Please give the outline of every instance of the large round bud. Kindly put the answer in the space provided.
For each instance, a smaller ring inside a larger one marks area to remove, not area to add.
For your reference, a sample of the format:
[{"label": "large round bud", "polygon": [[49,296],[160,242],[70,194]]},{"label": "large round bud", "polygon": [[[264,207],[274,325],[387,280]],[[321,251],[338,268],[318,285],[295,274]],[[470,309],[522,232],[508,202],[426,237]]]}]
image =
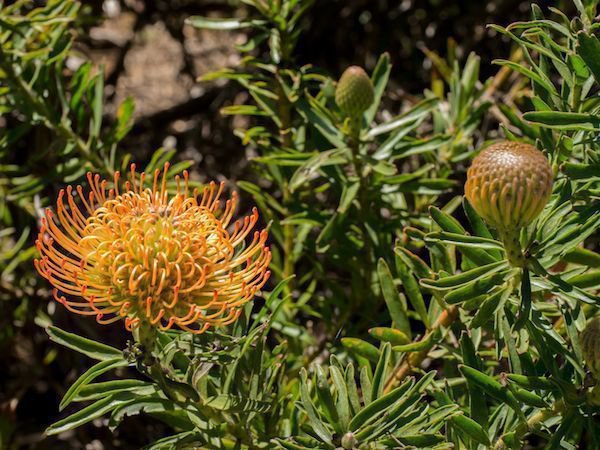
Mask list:
[{"label": "large round bud", "polygon": [[596,317],[589,321],[580,336],[580,341],[582,348],[583,357],[588,367],[597,381],[600,382],[600,317]]},{"label": "large round bud", "polygon": [[338,82],[335,94],[336,103],[344,113],[353,117],[358,116],[368,109],[374,100],[374,88],[371,80],[365,71],[360,66],[350,66],[344,72]]},{"label": "large round bud", "polygon": [[468,170],[465,188],[466,197],[479,215],[491,225],[500,230],[518,230],[532,222],[541,212],[548,201],[552,191],[553,177],[552,169],[545,155],[532,145],[516,142],[504,141],[489,146],[476,157]]}]

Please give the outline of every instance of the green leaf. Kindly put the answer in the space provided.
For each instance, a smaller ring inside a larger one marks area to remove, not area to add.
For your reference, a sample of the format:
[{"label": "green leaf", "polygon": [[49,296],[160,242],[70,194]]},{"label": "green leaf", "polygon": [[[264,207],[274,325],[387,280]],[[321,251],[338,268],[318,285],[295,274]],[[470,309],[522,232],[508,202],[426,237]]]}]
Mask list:
[{"label": "green leaf", "polygon": [[433,276],[433,273],[430,267],[418,256],[402,246],[398,242],[394,249],[395,254],[397,259],[401,259],[410,269],[410,270],[416,274],[418,278],[429,278]]},{"label": "green leaf", "polygon": [[427,234],[425,239],[432,242],[439,241],[462,248],[469,247],[490,250],[504,250],[502,243],[493,239],[456,233],[442,232],[432,232]]},{"label": "green leaf", "polygon": [[529,79],[543,89],[550,95],[558,95],[555,88],[547,77],[543,77],[537,73],[531,70],[516,62],[505,60],[498,59],[500,60],[494,60],[492,63],[502,65],[508,67],[513,70],[520,73]]},{"label": "green leaf", "polygon": [[301,371],[300,395],[302,404],[307,414],[313,430],[319,437],[322,441],[332,446],[331,438],[331,434],[323,424],[311,399],[308,389],[307,371],[303,368]]},{"label": "green leaf", "polygon": [[368,359],[372,362],[377,363],[380,356],[379,351],[376,347],[369,343],[357,338],[345,337],[341,339],[342,345],[346,348],[350,350],[358,355]]},{"label": "green leaf", "polygon": [[91,137],[98,138],[100,133],[102,122],[102,118],[104,99],[104,76],[102,72],[95,77],[94,82],[95,87],[93,101],[93,111],[92,124]]},{"label": "green leaf", "polygon": [[445,295],[444,300],[450,304],[455,304],[467,301],[475,297],[489,293],[493,288],[502,284],[509,276],[513,271],[513,269],[505,269],[498,273],[494,273],[485,277],[477,279],[475,281],[457,289],[453,290],[449,293]]},{"label": "green leaf", "polygon": [[585,180],[600,179],[600,163],[594,164],[583,164],[577,163],[565,162],[561,167],[562,171],[570,178],[576,180]]},{"label": "green leaf", "polygon": [[594,268],[600,268],[600,254],[593,251],[578,247],[573,249],[566,253],[564,260],[570,263],[577,264]]},{"label": "green leaf", "polygon": [[221,394],[210,397],[205,400],[204,405],[210,408],[222,411],[239,412],[247,412],[251,411],[264,413],[271,409],[271,405],[270,403],[250,398],[243,398],[236,395]]},{"label": "green leaf", "polygon": [[514,395],[517,400],[527,405],[533,406],[539,408],[547,408],[549,405],[538,395],[527,390],[516,387],[509,384],[509,388]]},{"label": "green leaf", "polygon": [[220,109],[221,114],[226,115],[238,115],[261,116],[268,116],[267,112],[259,108],[255,105],[230,105],[232,106],[227,106]]},{"label": "green leaf", "polygon": [[521,420],[526,421],[526,419],[517,400],[510,391],[493,378],[471,367],[460,365],[459,369],[465,377],[477,385],[493,398],[510,406],[517,414]]},{"label": "green leaf", "polygon": [[384,123],[372,128],[367,134],[368,139],[376,136],[396,130],[396,129],[413,122],[426,115],[438,106],[439,99],[432,97],[433,98],[426,99],[420,102],[409,110],[402,114]]},{"label": "green leaf", "polygon": [[360,181],[357,179],[349,179],[347,184],[344,185],[339,205],[337,209],[338,213],[342,214],[346,213],[357,195],[360,187]]},{"label": "green leaf", "polygon": [[325,113],[323,106],[318,104],[315,100],[311,99],[308,101],[303,98],[296,103],[296,107],[299,113],[310,123],[335,147],[339,149],[347,148],[344,137],[338,128],[333,123],[329,116]]},{"label": "green leaf", "polygon": [[377,327],[369,329],[369,334],[373,337],[379,340],[384,342],[388,342],[394,345],[402,345],[410,343],[410,340],[406,334],[399,330],[393,328],[381,327]]},{"label": "green leaf", "polygon": [[585,31],[580,31],[577,35],[577,42],[578,40],[577,49],[579,54],[586,64],[594,76],[597,83],[600,83],[600,42],[596,36],[587,34]]},{"label": "green leaf", "polygon": [[373,72],[371,77],[374,88],[374,101],[364,114],[365,120],[368,126],[372,122],[380,105],[381,99],[386,88],[391,70],[390,57],[388,53],[384,53],[380,57]]},{"label": "green leaf", "polygon": [[211,18],[199,16],[190,16],[185,22],[196,28],[216,30],[236,30],[250,27],[257,28],[266,24],[266,21],[260,20],[244,20],[233,18]]},{"label": "green leaf", "polygon": [[480,444],[486,446],[490,446],[490,440],[488,435],[481,425],[472,419],[466,416],[462,415],[458,415],[451,418],[454,425],[465,433],[470,437]]},{"label": "green leaf", "polygon": [[[457,220],[433,206],[429,210],[432,218],[442,230],[449,233],[466,235],[466,232]],[[483,265],[492,263],[497,260],[483,249],[476,248],[464,247],[461,248],[461,252],[474,263],[478,265]]]},{"label": "green leaf", "polygon": [[528,121],[541,124],[549,128],[556,129],[567,130],[595,131],[600,130],[600,117],[592,114],[568,112],[554,111],[539,111],[535,112],[527,112],[522,116]]},{"label": "green leaf", "polygon": [[129,364],[120,357],[114,359],[101,361],[89,369],[76,380],[70,387],[65,394],[59,406],[59,410],[61,411],[69,404],[73,401],[83,387],[102,374],[119,367],[124,367]]},{"label": "green leaf", "polygon": [[500,261],[494,263],[474,268],[465,272],[455,275],[442,278],[436,280],[426,279],[422,279],[420,283],[423,286],[435,290],[446,290],[458,288],[458,287],[477,280],[502,270],[508,267],[508,263],[505,261]]},{"label": "green leaf", "polygon": [[380,355],[375,371],[372,382],[372,391],[371,398],[376,399],[380,397],[384,389],[385,383],[387,376],[387,370],[390,363],[391,351],[391,346],[388,342],[381,347]]},{"label": "green leaf", "polygon": [[120,392],[138,393],[142,395],[150,394],[157,391],[156,385],[144,381],[133,379],[121,379],[87,384],[80,389],[74,400],[78,402],[90,400],[95,400],[101,398]]},{"label": "green leaf", "polygon": [[117,112],[117,124],[115,128],[115,140],[119,141],[123,139],[131,129],[134,123],[132,119],[135,108],[135,104],[132,97],[127,97],[119,106]]},{"label": "green leaf", "polygon": [[373,401],[355,416],[350,423],[348,428],[354,432],[358,431],[362,426],[370,422],[373,422],[391,406],[403,397],[414,385],[414,379],[409,379],[401,385],[382,397]]},{"label": "green leaf", "polygon": [[[335,387],[337,394],[336,405],[340,420],[341,428],[345,430],[349,424],[351,416],[351,410],[348,390],[344,375],[339,368],[332,364],[329,368],[331,378]],[[352,385],[355,385],[354,380],[352,380]]]},{"label": "green leaf", "polygon": [[419,316],[426,328],[430,328],[430,323],[424,299],[418,284],[412,273],[411,273],[409,268],[402,259],[397,259],[398,273],[405,291],[406,295],[412,306]]},{"label": "green leaf", "polygon": [[500,289],[495,292],[491,293],[481,305],[470,324],[470,328],[476,329],[486,324],[489,320],[493,318],[497,310],[501,308],[511,294],[511,289]]},{"label": "green leaf", "polygon": [[379,280],[384,298],[391,317],[395,327],[405,334],[410,340],[412,335],[410,325],[408,320],[406,308],[400,297],[392,276],[389,267],[384,259],[380,258],[378,261],[377,270]]},{"label": "green leaf", "polygon": [[436,337],[437,332],[429,332],[423,339],[410,343],[401,345],[397,345],[392,348],[394,352],[406,352],[406,353],[423,351],[431,348],[433,342]]},{"label": "green leaf", "polygon": [[346,151],[343,149],[333,149],[317,153],[300,166],[292,176],[289,182],[290,191],[294,191],[307,182],[316,176],[321,168],[332,165],[337,165],[345,163],[347,160],[345,156]]},{"label": "green leaf", "polygon": [[123,355],[121,351],[115,348],[106,345],[62,330],[54,326],[50,326],[46,330],[51,340],[66,347],[79,352],[93,359],[104,361],[119,358],[123,359]]},{"label": "green leaf", "polygon": [[536,376],[528,376],[516,374],[508,374],[507,376],[509,380],[515,382],[520,386],[526,389],[531,390],[540,390],[553,391],[558,390],[557,385],[552,382],[549,378]]},{"label": "green leaf", "polygon": [[98,401],[61,420],[58,421],[46,429],[46,435],[56,435],[80,426],[102,416],[127,401],[131,400],[131,396],[124,393],[108,396]]},{"label": "green leaf", "polygon": [[[487,404],[487,398],[485,394],[480,392],[480,388],[467,378],[466,383],[467,385],[469,405],[471,416],[478,424],[487,428],[489,421]],[[464,364],[475,369],[479,370],[483,363],[477,354],[475,344],[467,332],[463,332],[460,341],[460,347]]]},{"label": "green leaf", "polygon": [[328,423],[332,425],[336,433],[340,433],[344,431],[339,428],[340,422],[336,405],[331,392],[327,377],[322,366],[318,364],[315,368],[316,375],[314,379],[315,383],[318,403],[320,410],[325,416]]},{"label": "green leaf", "polygon": [[149,414],[154,413],[168,411],[173,411],[177,408],[174,402],[170,400],[159,398],[151,398],[144,397],[140,398],[137,398],[117,406],[113,411],[109,423],[109,429],[113,432],[116,428],[125,417],[129,417],[143,413]]}]

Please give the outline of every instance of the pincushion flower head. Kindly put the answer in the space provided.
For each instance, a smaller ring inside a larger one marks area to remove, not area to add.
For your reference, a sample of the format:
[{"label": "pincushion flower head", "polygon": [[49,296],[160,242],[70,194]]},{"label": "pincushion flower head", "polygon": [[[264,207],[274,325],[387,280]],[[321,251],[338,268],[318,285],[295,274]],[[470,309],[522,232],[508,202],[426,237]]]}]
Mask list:
[{"label": "pincushion flower head", "polygon": [[465,194],[471,205],[484,220],[497,229],[498,233],[503,241],[509,261],[516,266],[524,266],[524,261],[519,242],[519,233],[522,228],[528,225],[539,215],[550,198],[553,182],[553,172],[546,156],[532,145],[516,142],[504,141],[489,146],[476,157],[468,170]]},{"label": "pincushion flower head", "polygon": [[201,191],[190,189],[187,172],[175,177],[177,192],[171,195],[167,189],[167,163],[162,171],[155,170],[152,180],[147,180],[145,173],[137,174],[133,164],[128,180],[122,183],[118,171],[114,177],[113,187],[99,176],[88,173],[89,190],[86,194],[81,186],[60,190],[55,213],[49,209],[43,219],[36,246],[41,256],[34,262],[38,272],[54,286],[54,298],[75,314],[94,315],[99,323],[109,323],[123,319],[129,331],[143,323],[167,329],[175,325],[185,330],[200,334],[212,326],[226,325],[236,320],[244,304],[250,301],[269,278],[270,251],[266,244],[267,230],[253,232],[251,242],[245,242],[259,219],[255,208],[250,215],[231,224],[238,198],[235,193],[223,205],[220,199],[224,186],[211,183]]}]

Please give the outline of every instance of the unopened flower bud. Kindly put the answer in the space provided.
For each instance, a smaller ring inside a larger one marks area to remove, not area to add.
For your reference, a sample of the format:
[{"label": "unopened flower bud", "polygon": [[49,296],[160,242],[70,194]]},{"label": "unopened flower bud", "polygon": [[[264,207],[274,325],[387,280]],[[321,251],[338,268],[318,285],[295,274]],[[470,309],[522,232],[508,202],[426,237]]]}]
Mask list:
[{"label": "unopened flower bud", "polygon": [[472,206],[484,220],[497,229],[505,245],[509,259],[513,265],[524,265],[518,238],[520,229],[529,224],[539,215],[548,201],[552,192],[553,172],[546,156],[532,145],[516,142],[504,141],[492,145],[480,153],[473,161],[468,171],[465,189],[466,196]]},{"label": "unopened flower bud", "polygon": [[338,82],[335,95],[336,102],[340,109],[349,116],[354,117],[358,116],[368,109],[374,100],[374,88],[371,80],[365,71],[360,66],[350,66],[344,72]]},{"label": "unopened flower bud", "polygon": [[342,437],[341,444],[344,450],[350,450],[352,449],[356,446],[358,442],[356,438],[352,432],[348,432]]}]

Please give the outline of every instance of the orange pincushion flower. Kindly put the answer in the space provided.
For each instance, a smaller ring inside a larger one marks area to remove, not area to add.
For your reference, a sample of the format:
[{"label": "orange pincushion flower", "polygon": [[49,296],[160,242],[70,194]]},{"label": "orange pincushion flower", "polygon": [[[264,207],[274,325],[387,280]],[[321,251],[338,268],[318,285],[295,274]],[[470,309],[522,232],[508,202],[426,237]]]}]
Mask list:
[{"label": "orange pincushion flower", "polygon": [[[123,318],[129,331],[143,322],[167,329],[174,325],[195,333],[202,333],[212,326],[226,325],[236,320],[244,306],[269,279],[270,250],[265,246],[267,231],[254,232],[252,242],[246,246],[245,240],[259,219],[255,207],[251,215],[235,222],[230,233],[228,229],[238,200],[236,193],[220,208],[223,183],[217,187],[213,182],[199,194],[198,190],[190,191],[187,172],[175,177],[177,193],[170,196],[166,187],[167,163],[161,177],[159,169],[155,171],[152,186],[146,186],[144,173],[137,175],[132,164],[130,179],[121,186],[118,171],[114,177],[114,187],[107,190],[107,181],[88,173],[90,192],[86,195],[80,186],[59,191],[56,214],[47,209],[36,244],[41,256],[35,263],[38,272],[54,286],[54,298],[71,311],[84,315],[95,315],[99,323],[110,323]],[[74,190],[79,198],[81,206],[76,205]]]}]

